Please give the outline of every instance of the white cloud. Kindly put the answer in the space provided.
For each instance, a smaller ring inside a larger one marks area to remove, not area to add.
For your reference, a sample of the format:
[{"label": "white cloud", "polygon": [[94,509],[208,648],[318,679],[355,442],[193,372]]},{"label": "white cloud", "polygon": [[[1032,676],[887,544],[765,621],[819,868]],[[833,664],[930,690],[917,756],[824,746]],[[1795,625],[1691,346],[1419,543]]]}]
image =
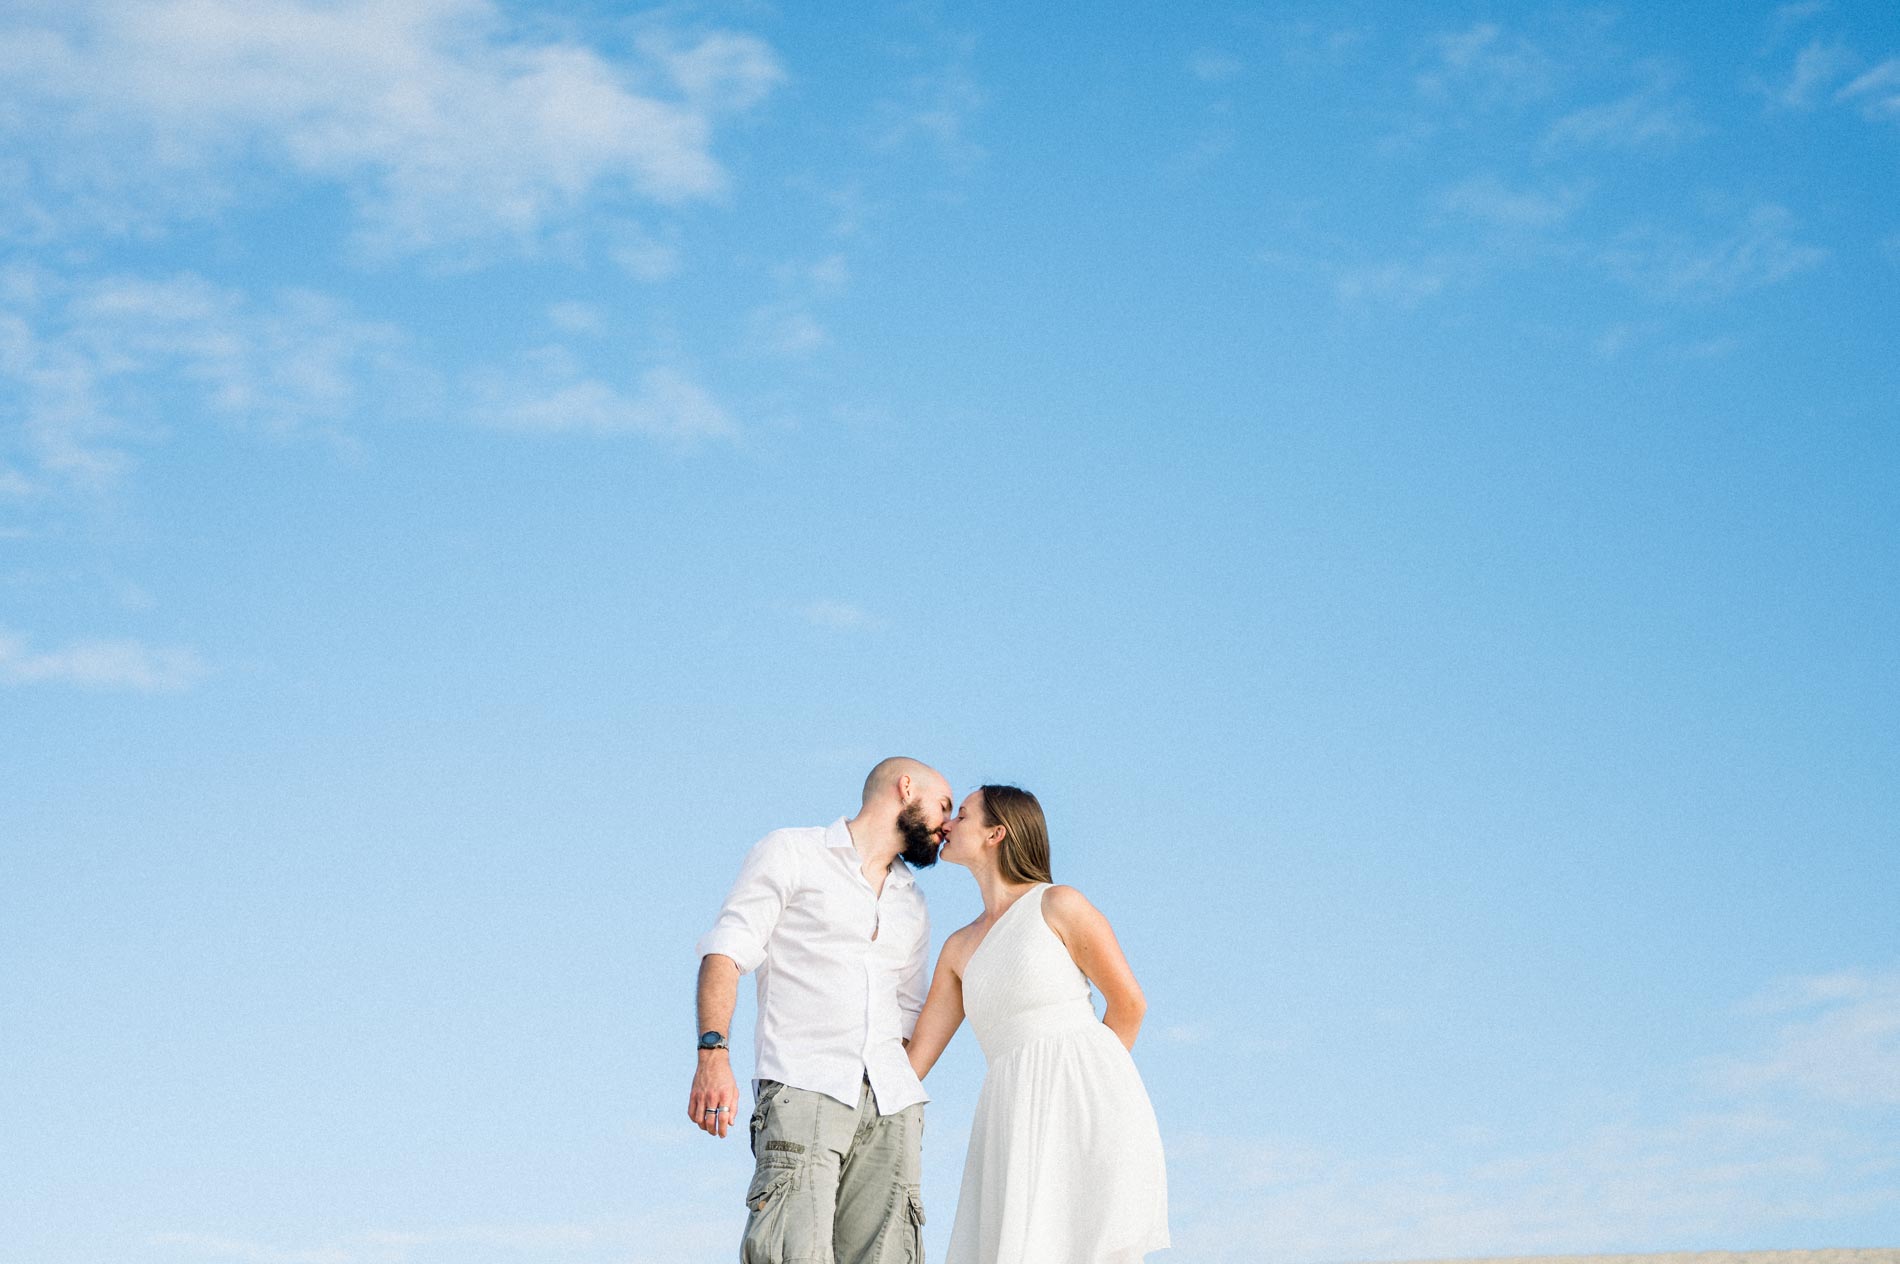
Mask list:
[{"label": "white cloud", "polygon": [[1719,1081],[1735,1091],[1790,1087],[1831,1102],[1857,1107],[1900,1107],[1900,970],[1883,974],[1851,972],[1793,980],[1756,999],[1747,1009],[1783,1019],[1764,1052],[1720,1065],[1717,1071]]},{"label": "white cloud", "polygon": [[815,292],[823,294],[835,294],[841,292],[850,280],[850,268],[843,254],[833,253],[807,264],[791,266],[781,272],[781,280],[791,283],[801,282]]},{"label": "white cloud", "polygon": [[[1674,1101],[1647,1108],[1633,1097],[1612,1097],[1591,1124],[1568,1130],[1542,1120],[1505,1132],[1475,1128],[1400,1143],[1383,1154],[1351,1156],[1293,1138],[1167,1132],[1176,1247],[1196,1260],[1253,1264],[1265,1242],[1283,1264],[1349,1259],[1411,1260],[1644,1250],[1669,1242],[1717,1243],[1830,1231],[1834,1222],[1900,1206],[1900,1166],[1891,1151],[1892,1108],[1900,1105],[1900,971],[1857,971],[1789,981],[1744,1006],[1744,1012],[1772,1024],[1765,1052],[1719,1063],[1699,1088],[1689,1066]],[[1768,1089],[1793,1089],[1795,1094],[1770,1097]]]},{"label": "white cloud", "polygon": [[1775,9],[1770,18],[1770,27],[1777,34],[1783,33],[1789,28],[1803,24],[1827,11],[1830,6],[1829,0],[1794,0],[1794,2],[1782,4]]},{"label": "white cloud", "polygon": [[751,344],[770,355],[793,358],[809,355],[824,347],[829,341],[829,334],[813,314],[794,303],[770,303],[756,308],[747,316]]},{"label": "white cloud", "polygon": [[871,625],[873,620],[869,613],[854,603],[831,600],[819,600],[806,603],[797,608],[798,616],[813,626],[838,631],[854,629]]},{"label": "white cloud", "polygon": [[730,1166],[669,1154],[667,1199],[652,1210],[582,1221],[456,1226],[419,1230],[397,1229],[368,1230],[314,1243],[280,1243],[253,1236],[171,1230],[146,1234],[144,1241],[154,1259],[185,1264],[468,1264],[473,1261],[533,1264],[559,1260],[568,1264],[663,1264],[719,1258],[729,1252],[738,1230],[731,1217]]},{"label": "white cloud", "polygon": [[315,433],[346,443],[337,427],[357,412],[370,392],[381,398],[398,389],[401,337],[389,326],[355,319],[338,301],[310,291],[286,290],[260,303],[189,273],[161,279],[116,276],[68,283],[22,272],[0,301],[0,384],[10,385],[18,402],[11,416],[0,415],[0,449],[20,463],[12,482],[30,482],[34,490],[102,491],[112,486],[130,465],[135,447],[158,440],[170,426],[206,418],[235,429],[278,436]]},{"label": "white cloud", "polygon": [[1202,1023],[1178,1023],[1162,1027],[1157,1033],[1160,1039],[1172,1044],[1183,1045],[1198,1045],[1206,1043],[1213,1035],[1213,1030],[1209,1025]]},{"label": "white cloud", "polygon": [[1672,96],[1668,84],[1660,78],[1645,87],[1615,99],[1570,111],[1555,121],[1546,134],[1544,144],[1555,150],[1586,148],[1665,151],[1702,135],[1704,130],[1684,101]]},{"label": "white cloud", "polygon": [[1771,94],[1775,103],[1789,109],[1809,109],[1816,105],[1825,91],[1859,65],[1859,58],[1839,41],[1812,40],[1798,53],[1786,83]]},{"label": "white cloud", "polygon": [[1444,260],[1426,259],[1415,261],[1397,261],[1344,268],[1334,280],[1335,297],[1343,305],[1351,307],[1411,310],[1441,293],[1452,278],[1452,270]]},{"label": "white cloud", "polygon": [[971,68],[977,41],[972,37],[932,31],[934,48],[905,50],[911,59],[930,59],[935,63],[904,77],[901,90],[879,103],[873,144],[886,151],[922,146],[952,166],[966,167],[984,158],[984,148],[970,136],[971,124],[987,99]]},{"label": "white cloud", "polygon": [[849,283],[850,269],[843,254],[834,253],[813,261],[797,260],[784,262],[772,268],[772,278],[782,297],[753,307],[746,315],[747,342],[753,350],[774,357],[797,358],[811,355],[830,343],[830,336],[816,310],[823,302],[842,293]]},{"label": "white cloud", "polygon": [[630,224],[622,224],[608,229],[607,257],[629,276],[644,282],[664,281],[678,274],[682,266],[679,247]]},{"label": "white cloud", "polygon": [[1187,65],[1190,75],[1204,83],[1221,83],[1237,77],[1245,68],[1244,62],[1231,54],[1217,49],[1204,49],[1196,52],[1188,60]]},{"label": "white cloud", "polygon": [[1827,250],[1797,240],[1794,217],[1783,207],[1766,205],[1756,208],[1737,229],[1714,241],[1697,241],[1652,230],[1629,232],[1602,254],[1604,262],[1615,276],[1657,300],[1713,301],[1782,282],[1814,268],[1829,257]]},{"label": "white cloud", "polygon": [[604,326],[603,312],[595,305],[574,301],[566,301],[553,304],[547,309],[548,321],[556,328],[568,333],[598,334]]},{"label": "white cloud", "polygon": [[402,338],[392,326],[357,320],[334,298],[307,290],[286,290],[262,304],[191,274],[165,279],[119,278],[93,284],[75,295],[69,306],[69,336],[103,372],[114,375],[169,370],[196,387],[205,406],[219,417],[244,427],[279,434],[299,432],[352,414],[368,373],[392,368]]},{"label": "white cloud", "polygon": [[1556,64],[1537,44],[1523,37],[1509,34],[1495,23],[1481,22],[1463,31],[1439,35],[1430,42],[1426,67],[1415,76],[1414,85],[1420,95],[1436,102],[1463,98],[1482,105],[1521,104],[1547,96],[1555,87]]},{"label": "white cloud", "polygon": [[1579,187],[1514,189],[1506,185],[1493,174],[1467,180],[1441,191],[1435,199],[1439,209],[1503,228],[1530,229],[1553,227],[1569,218],[1583,200],[1583,192]]},{"label": "white cloud", "polygon": [[598,435],[636,434],[682,446],[731,437],[737,430],[725,408],[704,388],[677,368],[661,366],[646,368],[629,388],[587,374],[575,359],[561,347],[545,348],[529,358],[523,369],[512,376],[489,372],[476,378],[476,420],[494,428],[536,434],[580,433]]},{"label": "white cloud", "polygon": [[727,175],[711,152],[715,126],[724,115],[753,106],[783,77],[769,48],[750,36],[717,31],[690,41],[653,35],[640,42],[640,56],[615,59],[578,43],[531,40],[511,28],[490,0],[96,0],[62,9],[42,8],[0,23],[0,87],[11,101],[5,128],[33,171],[21,219],[90,218],[118,226],[139,220],[132,203],[153,199],[170,215],[258,179],[238,176],[244,165],[342,188],[358,208],[366,240],[380,250],[411,251],[502,238],[533,244],[549,226],[595,201],[633,198],[670,205],[721,194]]},{"label": "white cloud", "polygon": [[1291,1264],[1338,1259],[1438,1259],[1650,1249],[1656,1242],[1733,1240],[1790,1223],[1821,1221],[1889,1205],[1897,1193],[1888,1183],[1850,1179],[1871,1156],[1871,1147],[1844,1154],[1837,1140],[1771,1117],[1733,1113],[1690,1115],[1663,1125],[1607,1124],[1551,1149],[1514,1151],[1487,1144],[1452,1148],[1461,1158],[1403,1157],[1358,1163],[1310,1147],[1226,1136],[1181,1133],[1167,1137],[1176,1191],[1176,1246],[1197,1260],[1253,1264],[1264,1241],[1274,1243],[1274,1258]]},{"label": "white cloud", "polygon": [[1900,121],[1900,58],[1890,58],[1862,74],[1839,91],[1837,99],[1856,103],[1867,118],[1879,121]]},{"label": "white cloud", "polygon": [[81,640],[55,650],[34,652],[23,637],[0,630],[0,685],[66,684],[94,690],[125,690],[143,693],[179,692],[190,688],[206,674],[206,667],[194,651],[184,648],[153,647],[129,638]]}]

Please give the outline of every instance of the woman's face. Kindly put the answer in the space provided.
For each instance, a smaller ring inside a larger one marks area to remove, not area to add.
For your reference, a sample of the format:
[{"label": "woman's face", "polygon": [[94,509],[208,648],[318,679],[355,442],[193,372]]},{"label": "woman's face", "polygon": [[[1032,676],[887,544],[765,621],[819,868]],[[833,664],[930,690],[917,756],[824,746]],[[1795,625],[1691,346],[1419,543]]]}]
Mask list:
[{"label": "woman's face", "polygon": [[982,824],[982,791],[973,791],[963,802],[956,814],[948,823],[945,841],[939,853],[939,859],[969,867],[981,853],[984,836],[996,827]]}]

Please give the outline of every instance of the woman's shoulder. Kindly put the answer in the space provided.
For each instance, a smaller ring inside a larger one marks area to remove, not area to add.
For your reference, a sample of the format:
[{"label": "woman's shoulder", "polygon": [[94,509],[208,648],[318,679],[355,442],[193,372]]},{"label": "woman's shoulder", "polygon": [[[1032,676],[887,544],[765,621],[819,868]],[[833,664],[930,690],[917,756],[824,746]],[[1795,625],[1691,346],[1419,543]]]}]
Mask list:
[{"label": "woman's shoulder", "polygon": [[1086,911],[1093,911],[1094,907],[1082,892],[1072,886],[1060,884],[1051,884],[1046,887],[1042,894],[1042,906],[1046,913],[1061,916],[1073,915]]},{"label": "woman's shoulder", "polygon": [[1090,930],[1095,924],[1104,920],[1101,914],[1082,892],[1073,886],[1052,884],[1042,892],[1042,910],[1045,921],[1065,943],[1070,941],[1073,932]]},{"label": "woman's shoulder", "polygon": [[940,952],[940,960],[945,963],[960,976],[964,966],[982,937],[983,919],[980,915],[976,919],[953,931],[948,935]]}]

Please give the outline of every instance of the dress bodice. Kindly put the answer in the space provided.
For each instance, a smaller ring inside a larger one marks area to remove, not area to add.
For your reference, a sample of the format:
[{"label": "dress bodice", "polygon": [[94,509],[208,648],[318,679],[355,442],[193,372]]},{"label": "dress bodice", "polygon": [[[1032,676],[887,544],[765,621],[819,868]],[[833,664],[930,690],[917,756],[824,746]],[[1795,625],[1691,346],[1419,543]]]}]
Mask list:
[{"label": "dress bodice", "polygon": [[1087,980],[1041,913],[1042,898],[1049,885],[1045,882],[1024,893],[995,922],[966,963],[963,975],[964,1012],[988,1060],[993,1061],[1034,1039],[1055,1035],[1097,1023]]}]

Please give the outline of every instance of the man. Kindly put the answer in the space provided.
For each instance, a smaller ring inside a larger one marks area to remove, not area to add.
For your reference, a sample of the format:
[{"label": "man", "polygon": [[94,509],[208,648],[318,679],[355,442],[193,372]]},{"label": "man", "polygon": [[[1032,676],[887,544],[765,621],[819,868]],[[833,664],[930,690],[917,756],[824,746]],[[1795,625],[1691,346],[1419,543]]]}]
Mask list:
[{"label": "man", "polygon": [[698,943],[698,1064],[689,1099],[689,1116],[710,1135],[726,1137],[739,1099],[726,1045],[740,975],[757,970],[755,1109],[750,1123],[755,1172],[746,1196],[750,1212],[741,1248],[741,1264],[816,1261],[857,1264],[922,1261],[920,1177],[924,1091],[904,1052],[927,992],[928,917],[910,869],[933,864],[954,804],[944,776],[914,759],[884,759],[867,777],[858,814],[823,828],[774,830],[751,849],[711,931]]}]

